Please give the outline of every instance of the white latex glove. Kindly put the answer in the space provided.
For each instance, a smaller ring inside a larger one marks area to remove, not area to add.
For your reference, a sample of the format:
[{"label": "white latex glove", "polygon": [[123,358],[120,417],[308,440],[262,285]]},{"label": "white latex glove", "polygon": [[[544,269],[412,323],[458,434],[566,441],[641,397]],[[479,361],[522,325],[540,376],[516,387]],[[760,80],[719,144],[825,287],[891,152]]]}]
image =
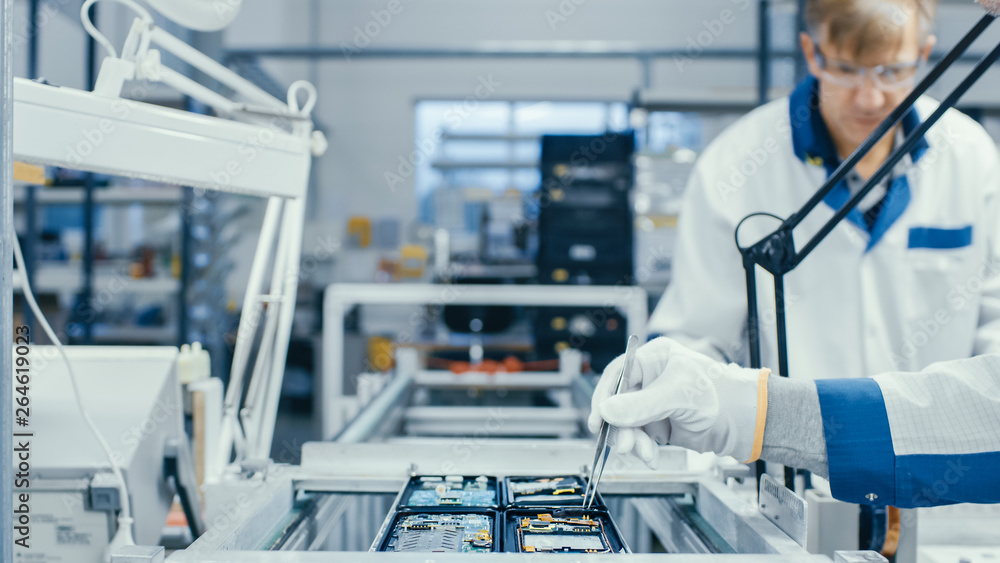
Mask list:
[{"label": "white latex glove", "polygon": [[621,355],[607,366],[594,392],[588,425],[592,432],[598,432],[603,419],[617,427],[616,448],[619,453],[633,452],[650,467],[655,467],[657,449],[656,443],[669,443],[701,452],[711,452],[747,461],[760,452],[754,453],[755,432],[759,421],[762,436],[764,415],[758,420],[758,389],[760,381],[764,380],[766,415],[766,379],[756,370],[718,362],[665,337],[661,337],[647,343],[636,351],[634,364],[628,381],[624,381],[620,395],[612,396],[625,358]]}]

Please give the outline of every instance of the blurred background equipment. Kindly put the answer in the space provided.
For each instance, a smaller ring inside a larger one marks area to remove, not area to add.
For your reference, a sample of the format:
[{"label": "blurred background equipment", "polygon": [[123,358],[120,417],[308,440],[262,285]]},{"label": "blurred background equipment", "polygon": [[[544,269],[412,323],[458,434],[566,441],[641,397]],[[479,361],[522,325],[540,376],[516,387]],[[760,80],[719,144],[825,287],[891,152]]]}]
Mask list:
[{"label": "blurred background equipment", "polygon": [[[538,196],[538,222],[539,240],[537,261],[539,282],[546,284],[621,286],[634,285],[634,239],[632,190],[634,183],[634,135],[631,130],[594,136],[544,135],[541,140],[541,186]],[[616,311],[599,308],[563,308],[537,311],[535,320],[536,348],[541,356],[554,356],[566,346],[583,350],[590,354],[592,368],[598,372],[612,359],[621,353],[621,344],[627,337],[622,317]]]},{"label": "blurred background equipment", "polygon": [[[126,500],[67,399],[63,368],[23,297],[27,281],[79,372],[81,387],[129,485],[136,552],[118,561],[279,561],[323,557],[306,551],[354,551],[358,562],[385,558],[369,549],[446,536],[447,525],[417,515],[477,509],[493,521],[461,542],[473,551],[501,550],[527,535],[569,536],[567,550],[605,549],[616,538],[634,554],[666,553],[753,561],[877,561],[875,553],[833,553],[859,548],[857,512],[820,489],[809,492],[805,546],[764,516],[747,466],[663,446],[657,473],[625,458],[610,458],[593,521],[611,529],[602,537],[579,518],[569,524],[549,509],[532,515],[514,501],[527,487],[547,503],[576,497],[593,457],[593,437],[584,426],[596,378],[635,332],[644,341],[648,313],[671,281],[675,241],[685,190],[696,161],[720,132],[759,106],[783,96],[808,72],[797,44],[804,24],[801,1],[650,2],[646,0],[415,2],[376,0],[245,2],[241,0],[5,0],[12,30],[2,67],[17,77],[13,89],[0,90],[13,108],[12,222],[26,262],[12,277],[12,326],[30,326],[35,353],[46,356],[31,390],[38,427],[32,507],[39,546],[20,559],[104,561]],[[1000,559],[1000,510],[960,506],[901,513],[896,562]],[[991,70],[958,107],[1000,141],[1000,74]],[[971,1],[941,0],[932,63],[983,13]],[[429,513],[396,497],[425,477]],[[967,68],[997,40],[993,28],[956,65]],[[483,485],[493,485],[497,498],[490,506],[459,506]],[[887,512],[871,537],[885,536],[895,516]],[[621,555],[587,554],[597,562]]]}]

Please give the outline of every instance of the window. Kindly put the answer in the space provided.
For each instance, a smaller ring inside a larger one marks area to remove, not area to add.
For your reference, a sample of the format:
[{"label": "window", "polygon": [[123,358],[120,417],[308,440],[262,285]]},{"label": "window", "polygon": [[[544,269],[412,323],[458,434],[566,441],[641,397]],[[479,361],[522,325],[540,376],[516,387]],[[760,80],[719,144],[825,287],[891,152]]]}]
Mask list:
[{"label": "window", "polygon": [[451,229],[476,230],[480,214],[478,208],[490,193],[498,195],[511,188],[525,194],[535,191],[540,183],[538,164],[540,153],[540,136],[544,134],[599,134],[609,130],[621,131],[628,128],[628,108],[623,102],[498,102],[422,101],[416,105],[416,146],[415,186],[417,199],[420,203],[422,220]]}]

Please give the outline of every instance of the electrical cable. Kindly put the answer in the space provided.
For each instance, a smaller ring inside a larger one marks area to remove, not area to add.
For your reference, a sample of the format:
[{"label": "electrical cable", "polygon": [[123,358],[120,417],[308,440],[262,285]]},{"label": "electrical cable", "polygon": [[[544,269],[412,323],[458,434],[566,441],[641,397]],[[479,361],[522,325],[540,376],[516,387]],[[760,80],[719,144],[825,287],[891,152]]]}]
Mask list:
[{"label": "electrical cable", "polygon": [[[102,0],[86,0],[81,7],[80,14],[82,24],[87,33],[108,52],[109,56],[116,58],[118,57],[116,50],[110,41],[96,27],[91,20],[89,14],[89,10],[92,5]],[[137,14],[145,21],[149,23],[153,22],[152,15],[138,4],[132,0],[110,0],[127,7]]]},{"label": "electrical cable", "polygon": [[742,218],[739,222],[734,230],[734,238],[737,249],[738,249],[742,252],[745,248],[740,245],[739,240],[739,232],[744,222],[753,217],[760,216],[765,216],[773,218],[779,221],[785,221],[782,217],[776,215],[768,212],[754,212]]},{"label": "electrical cable", "polygon": [[78,408],[84,420],[91,432],[97,440],[109,461],[113,473],[119,483],[121,499],[121,509],[118,519],[118,529],[111,543],[113,545],[134,545],[131,528],[133,520],[131,516],[130,499],[126,482],[119,466],[109,445],[84,406],[78,385],[76,376],[63,345],[47,321],[37,303],[33,294],[24,264],[22,252],[16,235],[14,241],[14,253],[17,266],[21,274],[22,290],[31,310],[42,327],[45,333],[58,350],[66,364],[75,400]]}]

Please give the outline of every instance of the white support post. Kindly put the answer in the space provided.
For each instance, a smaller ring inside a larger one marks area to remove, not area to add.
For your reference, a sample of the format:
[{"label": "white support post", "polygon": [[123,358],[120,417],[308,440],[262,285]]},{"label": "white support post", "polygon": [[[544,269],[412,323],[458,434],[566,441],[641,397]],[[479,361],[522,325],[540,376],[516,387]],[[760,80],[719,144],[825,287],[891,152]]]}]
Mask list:
[{"label": "white support post", "polygon": [[269,386],[266,394],[257,453],[262,457],[269,457],[276,418],[284,370],[291,334],[299,277],[299,270],[306,198],[304,197],[286,202],[286,212],[283,231],[286,236],[286,261],[283,300],[283,305],[280,311],[279,325],[272,355]]},{"label": "white support post", "polygon": [[268,202],[249,277],[240,320],[229,382],[225,400],[224,411],[215,467],[222,468],[229,466],[232,450],[238,438],[239,415],[238,411],[243,392],[242,384],[251,347],[253,343],[259,317],[258,310],[262,305],[259,300],[261,294],[266,267],[271,257],[284,203],[283,198],[271,197]]},{"label": "white support post", "polygon": [[260,435],[264,404],[263,394],[269,389],[268,381],[272,374],[268,371],[271,365],[271,358],[274,353],[274,345],[281,311],[286,305],[281,297],[284,293],[285,271],[288,259],[286,238],[288,203],[285,204],[272,270],[272,277],[269,289],[271,299],[268,303],[264,328],[242,411],[240,415],[249,446],[249,457],[257,457],[257,446]]},{"label": "white support post", "polygon": [[335,293],[336,289],[328,285],[324,293],[322,342],[323,350],[323,376],[319,380],[320,400],[314,406],[315,412],[321,413],[321,440],[330,440],[340,429],[339,417],[343,395],[344,381],[343,365],[344,359],[344,318],[348,310]]}]

